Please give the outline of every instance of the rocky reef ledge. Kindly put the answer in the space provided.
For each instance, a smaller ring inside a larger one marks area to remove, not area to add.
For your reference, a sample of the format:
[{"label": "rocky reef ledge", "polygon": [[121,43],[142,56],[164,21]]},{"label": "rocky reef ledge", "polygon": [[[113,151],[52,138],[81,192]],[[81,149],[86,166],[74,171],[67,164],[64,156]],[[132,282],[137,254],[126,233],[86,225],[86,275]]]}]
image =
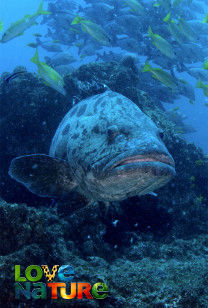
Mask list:
[{"label": "rocky reef ledge", "polygon": [[[0,203],[0,285],[0,307],[23,307],[24,302],[29,307],[107,307],[138,307],[145,308],[182,307],[187,308],[208,307],[208,270],[207,266],[208,248],[208,160],[200,148],[185,141],[181,133],[186,127],[179,115],[174,118],[165,112],[161,101],[154,99],[146,90],[132,61],[122,63],[93,63],[83,66],[64,77],[67,93],[65,97],[46,86],[33,74],[26,72],[6,85],[3,78],[9,73],[4,73],[0,81],[0,146],[1,150],[0,157],[1,164]],[[81,196],[72,193],[70,200],[55,200],[40,198],[32,194],[8,177],[8,167],[12,157],[33,153],[48,153],[52,137],[60,121],[73,104],[86,97],[105,91],[105,85],[131,99],[160,127],[164,130],[164,141],[176,164],[176,177],[167,185],[157,191],[157,196],[134,197],[121,202],[113,202],[107,212],[102,202],[90,207]],[[109,296],[103,301],[82,299],[66,301],[14,299],[14,264],[19,264],[24,268],[31,264],[46,264],[51,267],[55,264],[70,264],[75,272],[75,281],[85,281],[93,284],[99,281],[105,282],[109,288]]]}]

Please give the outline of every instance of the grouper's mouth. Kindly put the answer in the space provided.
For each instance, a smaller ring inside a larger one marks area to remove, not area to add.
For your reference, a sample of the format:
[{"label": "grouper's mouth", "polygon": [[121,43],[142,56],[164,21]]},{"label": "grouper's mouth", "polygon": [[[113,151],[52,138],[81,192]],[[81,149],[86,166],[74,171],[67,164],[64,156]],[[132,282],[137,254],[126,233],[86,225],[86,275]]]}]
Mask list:
[{"label": "grouper's mouth", "polygon": [[169,173],[173,175],[175,172],[174,168],[175,166],[174,161],[171,156],[165,153],[155,153],[137,154],[131,153],[130,155],[126,154],[122,154],[117,156],[107,163],[103,169],[104,173],[112,173],[113,172],[120,173],[118,172],[125,173],[125,171],[134,170],[135,172],[140,170],[140,172],[149,169],[153,169],[151,170],[157,169],[157,174],[159,175],[158,169],[159,171],[160,169],[162,174],[165,170],[165,173]]},{"label": "grouper's mouth", "polygon": [[174,167],[174,162],[169,156],[162,154],[158,154],[156,155],[140,155],[130,156],[118,161],[111,166],[111,169],[115,169],[121,166],[126,166],[130,164],[140,163],[145,162],[158,162],[169,165],[169,166]]},{"label": "grouper's mouth", "polygon": [[99,160],[97,167],[98,173],[98,180],[99,186],[96,186],[96,191],[99,191],[101,197],[109,201],[122,200],[128,197],[144,195],[161,187],[167,183],[175,174],[175,167],[174,160],[168,152],[153,152],[139,153],[139,151],[134,149],[134,150],[125,151],[113,157],[106,156],[103,160]]}]

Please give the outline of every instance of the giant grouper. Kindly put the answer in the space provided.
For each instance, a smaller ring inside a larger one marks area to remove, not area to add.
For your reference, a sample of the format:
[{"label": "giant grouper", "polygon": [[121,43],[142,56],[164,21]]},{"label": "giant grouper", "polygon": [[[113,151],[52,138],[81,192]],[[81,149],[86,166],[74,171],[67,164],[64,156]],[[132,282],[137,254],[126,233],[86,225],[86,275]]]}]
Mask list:
[{"label": "giant grouper", "polygon": [[49,155],[41,154],[36,154],[21,156],[13,159],[9,169],[10,176],[27,187],[30,191],[40,196],[57,198],[66,197],[72,190],[84,195],[89,202],[100,201],[104,202],[122,200],[135,195],[139,196],[150,193],[166,184],[175,174],[174,161],[161,139],[161,129],[156,126],[151,119],[142,112],[135,103],[119,93],[108,90],[106,92],[84,99],[70,109],[61,122],[53,138],[50,148]]}]

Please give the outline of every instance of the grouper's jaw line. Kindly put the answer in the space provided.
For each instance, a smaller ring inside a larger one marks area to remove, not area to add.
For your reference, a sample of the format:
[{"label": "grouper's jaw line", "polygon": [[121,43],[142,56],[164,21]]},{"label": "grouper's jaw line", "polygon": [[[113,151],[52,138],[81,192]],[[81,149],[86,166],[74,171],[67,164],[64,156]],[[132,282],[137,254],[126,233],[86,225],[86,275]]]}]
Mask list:
[{"label": "grouper's jaw line", "polygon": [[123,159],[112,164],[109,170],[115,169],[122,166],[127,166],[130,164],[138,163],[142,163],[146,162],[149,163],[154,162],[152,163],[157,162],[161,163],[166,164],[174,168],[174,163],[172,159],[167,155],[163,154],[156,154],[152,155],[137,155],[123,158]]},{"label": "grouper's jaw line", "polygon": [[120,154],[108,161],[100,174],[102,174],[99,180],[101,185],[99,191],[106,200],[121,200],[134,195],[144,195],[159,188],[168,183],[170,179],[174,177],[175,173],[174,162],[171,156],[165,153],[155,153],[137,154],[135,150],[134,153],[124,153]]},{"label": "grouper's jaw line", "polygon": [[104,200],[108,201],[123,200],[129,197],[137,195],[140,196],[156,190],[168,183],[171,178],[175,175],[175,168],[166,163],[160,162],[157,160],[139,160],[134,157],[134,159],[129,159],[122,160],[121,164],[117,164],[105,171],[99,179],[96,184],[91,187],[97,195],[98,200]]},{"label": "grouper's jaw line", "polygon": [[144,195],[161,187],[167,183],[175,174],[174,162],[171,156],[165,152],[160,152],[144,153],[138,154],[139,150],[130,150],[110,157],[110,155],[94,163],[93,167],[94,171],[92,170],[90,179],[92,183],[88,189],[95,194],[98,200],[105,200],[109,201],[122,200],[135,195]]}]

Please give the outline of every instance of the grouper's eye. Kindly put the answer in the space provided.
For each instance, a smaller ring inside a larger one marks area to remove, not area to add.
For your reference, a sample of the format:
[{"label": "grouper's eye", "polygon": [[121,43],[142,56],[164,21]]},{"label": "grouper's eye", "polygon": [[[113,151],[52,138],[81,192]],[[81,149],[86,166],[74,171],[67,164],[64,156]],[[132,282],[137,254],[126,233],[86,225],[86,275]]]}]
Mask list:
[{"label": "grouper's eye", "polygon": [[115,125],[110,126],[107,130],[107,134],[108,142],[110,144],[112,144],[117,136],[118,136],[119,132],[118,127]]},{"label": "grouper's eye", "polygon": [[130,132],[129,131],[128,127],[124,128],[119,128],[115,125],[113,125],[109,127],[108,128],[107,132],[108,144],[123,142],[122,141],[129,139]]}]

